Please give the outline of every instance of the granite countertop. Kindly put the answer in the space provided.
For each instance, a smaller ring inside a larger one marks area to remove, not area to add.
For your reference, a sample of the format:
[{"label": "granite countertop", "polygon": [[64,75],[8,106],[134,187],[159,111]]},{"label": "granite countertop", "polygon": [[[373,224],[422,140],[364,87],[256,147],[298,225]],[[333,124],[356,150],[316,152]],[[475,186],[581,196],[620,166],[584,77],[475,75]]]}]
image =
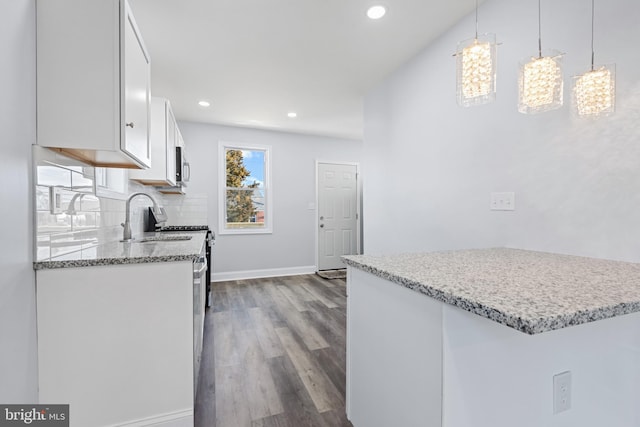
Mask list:
[{"label": "granite countertop", "polygon": [[377,257],[363,255],[345,256],[344,260],[348,265],[370,273],[418,292],[528,334],[535,334],[640,311],[640,264],[505,248],[495,248],[438,252]]},{"label": "granite countertop", "polygon": [[197,258],[201,250],[206,237],[206,231],[184,231],[179,233],[145,233],[140,236],[136,236],[136,240],[151,237],[164,237],[175,234],[192,236],[191,240],[152,241],[146,242],[124,242],[116,241],[110,242],[45,261],[38,261],[33,263],[35,270],[47,269],[128,264],[185,261],[191,261]]}]

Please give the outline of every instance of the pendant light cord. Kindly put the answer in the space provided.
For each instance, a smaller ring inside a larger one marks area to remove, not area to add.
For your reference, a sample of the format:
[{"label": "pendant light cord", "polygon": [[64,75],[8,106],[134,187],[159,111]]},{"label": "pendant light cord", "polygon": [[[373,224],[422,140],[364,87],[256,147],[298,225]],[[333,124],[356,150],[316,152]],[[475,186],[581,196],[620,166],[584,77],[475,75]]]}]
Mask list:
[{"label": "pendant light cord", "polygon": [[594,58],[595,54],[594,47],[594,4],[595,0],[592,0],[592,11],[591,9],[592,14],[591,43],[591,48],[592,52],[591,59],[591,71],[595,70],[594,69]]},{"label": "pendant light cord", "polygon": [[477,41],[478,35],[478,0],[476,0],[475,3],[475,38]]},{"label": "pendant light cord", "polygon": [[541,0],[538,0],[538,29],[539,35],[538,39],[539,51],[539,58],[542,58],[542,52],[541,33]]}]

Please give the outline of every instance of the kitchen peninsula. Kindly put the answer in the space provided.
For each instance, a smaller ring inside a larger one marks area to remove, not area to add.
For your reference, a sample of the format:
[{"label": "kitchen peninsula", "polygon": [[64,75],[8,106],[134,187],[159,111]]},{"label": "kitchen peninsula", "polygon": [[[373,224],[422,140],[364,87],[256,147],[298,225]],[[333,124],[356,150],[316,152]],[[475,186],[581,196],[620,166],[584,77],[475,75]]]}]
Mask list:
[{"label": "kitchen peninsula", "polygon": [[[640,426],[640,264],[504,248],[495,248],[375,257],[362,255],[344,257],[348,267],[347,359],[347,414],[355,427],[402,426],[480,427],[597,426]],[[567,371],[571,373],[569,409],[555,414],[553,376]]]}]

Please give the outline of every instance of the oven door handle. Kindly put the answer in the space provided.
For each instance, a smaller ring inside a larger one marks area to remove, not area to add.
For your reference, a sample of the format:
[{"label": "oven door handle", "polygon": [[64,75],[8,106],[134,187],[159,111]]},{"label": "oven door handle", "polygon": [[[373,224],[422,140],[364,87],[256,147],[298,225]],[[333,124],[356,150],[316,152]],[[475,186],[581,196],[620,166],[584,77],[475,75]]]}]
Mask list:
[{"label": "oven door handle", "polygon": [[206,271],[207,267],[207,263],[205,262],[200,269],[196,270],[194,270],[194,277],[201,277],[204,272]]}]

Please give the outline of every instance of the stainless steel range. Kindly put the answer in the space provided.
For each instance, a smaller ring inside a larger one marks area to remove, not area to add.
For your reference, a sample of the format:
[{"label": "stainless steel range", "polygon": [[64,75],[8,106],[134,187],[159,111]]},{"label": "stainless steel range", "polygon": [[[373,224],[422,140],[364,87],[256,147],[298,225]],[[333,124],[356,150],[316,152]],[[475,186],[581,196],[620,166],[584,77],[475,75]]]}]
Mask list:
[{"label": "stainless steel range", "polygon": [[157,231],[164,232],[174,232],[197,231],[207,231],[206,256],[208,268],[206,274],[206,296],[205,307],[211,307],[212,303],[211,280],[211,273],[213,268],[212,257],[212,250],[215,243],[215,232],[206,225],[182,225],[180,226],[166,226],[162,227]]}]

